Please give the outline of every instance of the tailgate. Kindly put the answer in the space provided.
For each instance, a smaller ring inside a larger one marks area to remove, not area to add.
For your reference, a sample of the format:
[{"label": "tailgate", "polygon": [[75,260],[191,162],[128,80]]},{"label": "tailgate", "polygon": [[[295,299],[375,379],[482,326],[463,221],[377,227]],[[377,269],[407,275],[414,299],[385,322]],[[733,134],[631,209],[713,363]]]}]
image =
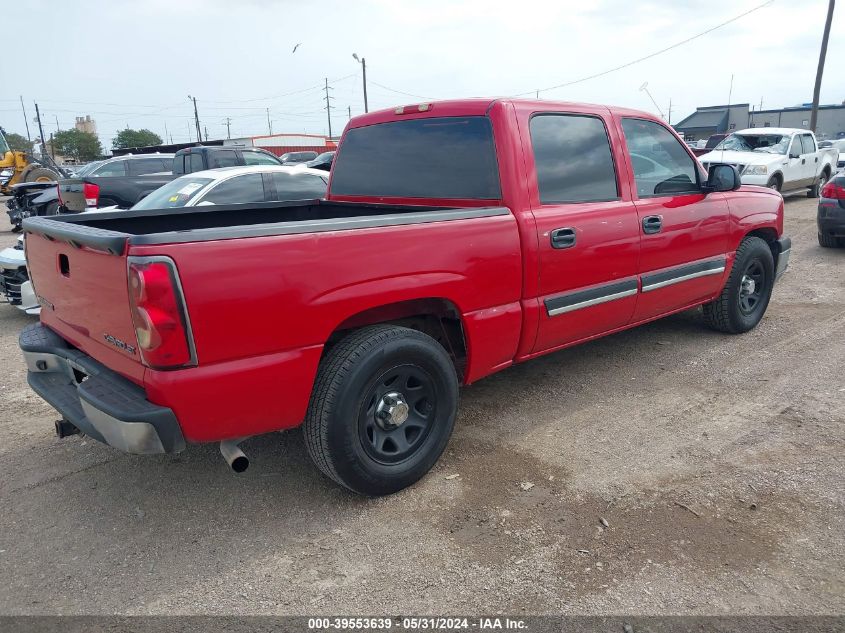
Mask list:
[{"label": "tailgate", "polygon": [[144,367],[141,363],[131,316],[128,290],[125,235],[43,218],[30,218],[25,221],[27,259],[34,288],[42,308],[41,321],[73,345],[124,376],[140,383],[143,379]]},{"label": "tailgate", "polygon": [[[57,186],[59,195],[62,205],[72,212],[83,212],[88,208],[84,193],[84,179],[64,179],[59,181]],[[95,202],[94,204],[90,206],[96,206]]]}]

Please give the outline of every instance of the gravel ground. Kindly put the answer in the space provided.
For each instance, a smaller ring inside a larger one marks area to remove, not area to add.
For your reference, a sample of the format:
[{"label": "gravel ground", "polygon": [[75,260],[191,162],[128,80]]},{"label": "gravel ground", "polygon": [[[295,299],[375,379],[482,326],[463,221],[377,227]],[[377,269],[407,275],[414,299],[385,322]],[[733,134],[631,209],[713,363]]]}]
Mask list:
[{"label": "gravel ground", "polygon": [[[215,446],[196,446],[177,456],[130,457],[85,438],[55,439],[53,432],[54,411],[29,390],[16,342],[18,331],[33,318],[0,304],[0,431],[0,614],[329,614],[469,613],[686,614],[840,614],[845,612],[845,458],[845,252],[820,249],[815,238],[815,201],[801,197],[786,201],[787,233],[793,240],[792,263],[758,329],[744,336],[719,335],[704,328],[696,310],[515,367],[464,390],[453,442],[435,470],[415,487],[388,498],[364,500],[333,486],[310,465],[298,431],[255,438],[242,445],[253,461],[249,471],[237,477],[228,471]],[[14,242],[3,217],[0,247]]]}]

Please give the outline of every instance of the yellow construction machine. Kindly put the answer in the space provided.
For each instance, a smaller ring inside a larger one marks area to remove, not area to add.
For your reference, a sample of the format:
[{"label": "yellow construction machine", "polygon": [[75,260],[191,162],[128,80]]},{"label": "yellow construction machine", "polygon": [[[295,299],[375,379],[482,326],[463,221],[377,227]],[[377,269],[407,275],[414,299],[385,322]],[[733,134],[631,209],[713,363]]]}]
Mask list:
[{"label": "yellow construction machine", "polygon": [[12,185],[27,182],[43,182],[56,181],[60,178],[67,176],[66,172],[62,169],[42,150],[43,156],[38,158],[26,152],[11,150],[5,138],[4,130],[0,126],[0,195],[10,195]]}]

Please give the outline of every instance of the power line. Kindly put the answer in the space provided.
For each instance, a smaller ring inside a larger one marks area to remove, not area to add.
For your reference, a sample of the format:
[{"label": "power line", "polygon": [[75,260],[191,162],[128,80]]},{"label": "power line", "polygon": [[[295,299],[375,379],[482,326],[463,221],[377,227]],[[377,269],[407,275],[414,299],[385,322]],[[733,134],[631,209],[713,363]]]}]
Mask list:
[{"label": "power line", "polygon": [[715,26],[674,44],[645,56],[607,70],[574,80],[546,88],[510,95],[516,97],[523,96],[570,86],[603,76],[631,66],[659,55],[699,38],[736,21],[773,3],[776,0],[767,0],[767,1],[749,10]]}]

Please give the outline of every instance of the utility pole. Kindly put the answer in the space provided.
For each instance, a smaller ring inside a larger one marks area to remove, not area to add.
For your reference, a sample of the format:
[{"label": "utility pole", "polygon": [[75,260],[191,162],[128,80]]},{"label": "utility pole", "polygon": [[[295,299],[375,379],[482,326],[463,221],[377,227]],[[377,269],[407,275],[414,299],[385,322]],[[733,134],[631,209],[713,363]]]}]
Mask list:
[{"label": "utility pole", "polygon": [[165,131],[164,142],[167,143],[168,135],[169,137],[166,121],[164,123]]},{"label": "utility pole", "polygon": [[208,142],[208,133],[207,126],[204,126],[205,136],[205,141]]},{"label": "utility pole", "polygon": [[668,124],[671,125],[672,104],[672,100],[670,96],[670,98],[668,110]]},{"label": "utility pole", "polygon": [[810,124],[810,129],[815,133],[817,121],[821,85],[830,31],[835,4],[835,0],[829,0],[828,10],[825,25],[821,46],[814,88],[812,110]]},{"label": "utility pole", "polygon": [[328,137],[332,139],[331,118],[331,114],[330,112],[331,108],[330,99],[334,99],[329,94],[329,90],[333,88],[328,87],[328,81],[325,77],[325,97],[327,113],[328,127]]},{"label": "utility pole", "polygon": [[348,119],[352,120],[351,119],[351,106],[348,106]]},{"label": "utility pole", "polygon": [[201,143],[202,141],[202,137],[200,124],[198,116],[198,112],[197,107],[196,98],[188,94],[188,97],[193,103],[195,118],[196,134],[198,142]]},{"label": "utility pole", "polygon": [[366,114],[368,111],[367,85],[366,74],[366,63],[365,58],[359,58],[356,53],[353,53],[353,58],[360,63],[362,67],[363,81],[363,88],[364,108]]},{"label": "utility pole", "polygon": [[53,138],[53,134],[51,132],[50,137],[50,146],[52,157],[55,161],[55,146]]},{"label": "utility pole", "polygon": [[23,99],[21,94],[20,96],[20,100],[26,128],[27,136],[27,140],[31,143],[30,131],[29,129],[28,122]]},{"label": "utility pole", "polygon": [[58,120],[57,115],[55,115],[55,119],[57,130],[57,131],[61,131]]},{"label": "utility pole", "polygon": [[40,114],[39,108],[37,102],[34,102],[36,113],[36,117],[38,124],[41,143],[41,148],[42,156],[46,155],[46,146]]},{"label": "utility pole", "polygon": [[231,121],[230,117],[226,117],[227,135],[227,139],[231,139],[230,130],[230,121]]},{"label": "utility pole", "polygon": [[268,129],[268,134],[272,136],[272,124],[270,119],[269,106],[266,110]]}]

